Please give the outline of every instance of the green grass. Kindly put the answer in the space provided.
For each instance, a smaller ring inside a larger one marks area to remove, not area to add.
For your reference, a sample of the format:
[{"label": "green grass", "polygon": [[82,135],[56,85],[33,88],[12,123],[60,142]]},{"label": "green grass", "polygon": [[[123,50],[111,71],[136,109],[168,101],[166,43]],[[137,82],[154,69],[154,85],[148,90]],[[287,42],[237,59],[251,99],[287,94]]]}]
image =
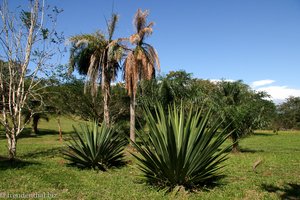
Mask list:
[{"label": "green grass", "polygon": [[[60,143],[57,131],[57,123],[52,119],[49,123],[45,122],[41,122],[41,135],[37,136],[25,136],[18,141],[18,156],[23,162],[12,165],[8,164],[5,160],[0,158],[0,198],[2,193],[19,194],[26,194],[35,193],[44,194],[42,192],[54,194],[56,199],[223,199],[300,199],[300,132],[281,132],[277,135],[270,132],[258,132],[254,135],[244,139],[240,143],[241,147],[244,152],[239,154],[230,154],[229,159],[225,162],[227,166],[225,170],[226,178],[222,180],[221,185],[213,188],[209,188],[193,193],[180,192],[176,197],[171,193],[167,194],[147,185],[139,178],[140,173],[137,167],[136,162],[128,153],[127,160],[129,161],[127,166],[119,169],[114,169],[107,172],[100,172],[89,170],[81,170],[67,166],[65,161],[62,157],[60,151],[65,145],[65,143]],[[80,123],[63,117],[62,122],[62,128],[64,132],[64,138],[67,139],[69,134],[72,130],[72,123],[76,126]],[[6,140],[0,136],[0,156],[7,156]],[[252,166],[258,159],[263,161],[253,172]]]}]

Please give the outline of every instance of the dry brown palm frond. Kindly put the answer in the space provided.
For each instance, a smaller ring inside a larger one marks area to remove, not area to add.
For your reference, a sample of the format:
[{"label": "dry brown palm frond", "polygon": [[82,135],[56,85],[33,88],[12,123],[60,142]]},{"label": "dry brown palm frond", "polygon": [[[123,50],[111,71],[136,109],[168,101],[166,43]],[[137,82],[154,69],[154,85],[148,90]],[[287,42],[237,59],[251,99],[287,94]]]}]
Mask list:
[{"label": "dry brown palm frond", "polygon": [[139,33],[139,31],[145,27],[146,27],[147,19],[148,14],[149,16],[149,11],[147,10],[143,11],[140,9],[138,9],[135,15],[134,20],[134,25],[136,28],[137,33]]},{"label": "dry brown palm frond", "polygon": [[148,67],[147,72],[148,72],[147,75],[147,80],[148,80],[152,79],[155,74],[155,72],[154,74],[155,69],[152,64],[153,63],[148,63],[147,69]]},{"label": "dry brown palm frond", "polygon": [[144,55],[143,51],[139,50],[137,50],[135,54],[135,58],[140,61],[143,61],[141,60],[145,59],[145,55]]},{"label": "dry brown palm frond", "polygon": [[134,34],[130,36],[129,39],[130,43],[133,44],[138,44],[138,43],[141,39],[139,35],[138,34]]},{"label": "dry brown palm frond", "polygon": [[85,86],[85,90],[86,92],[86,87],[89,86],[91,91],[92,96],[95,97],[98,91],[98,83],[100,71],[100,67],[99,62],[100,64],[100,58],[96,55],[92,55],[90,59],[90,65],[88,69],[87,75],[87,79],[88,79]]},{"label": "dry brown palm frond", "polygon": [[160,70],[160,63],[159,59],[158,54],[155,48],[150,45],[146,43],[144,43],[145,48],[145,52],[147,52],[149,56],[148,56],[151,61],[155,66],[157,70]]},{"label": "dry brown palm frond", "polygon": [[135,93],[136,89],[137,86],[136,86],[138,78],[138,71],[136,65],[137,67],[137,63],[133,52],[130,52],[127,57],[124,64],[124,73],[125,87],[128,92],[129,96],[130,95],[133,93]]},{"label": "dry brown palm frond", "polygon": [[142,38],[146,35],[147,36],[152,34],[153,30],[151,27],[145,27],[147,28],[143,28],[139,33],[141,39]]},{"label": "dry brown palm frond", "polygon": [[143,79],[147,79],[148,81],[148,66],[149,62],[147,56],[146,57],[145,53],[141,53],[142,57],[141,61],[140,59],[141,65],[141,71],[140,73]]},{"label": "dry brown palm frond", "polygon": [[161,71],[160,70],[160,62],[158,54],[156,50],[156,49],[153,48],[154,53],[155,57],[154,55],[155,61],[155,62],[157,70]]},{"label": "dry brown palm frond", "polygon": [[149,23],[146,28],[152,28],[153,27],[155,23],[153,22],[149,22]]}]

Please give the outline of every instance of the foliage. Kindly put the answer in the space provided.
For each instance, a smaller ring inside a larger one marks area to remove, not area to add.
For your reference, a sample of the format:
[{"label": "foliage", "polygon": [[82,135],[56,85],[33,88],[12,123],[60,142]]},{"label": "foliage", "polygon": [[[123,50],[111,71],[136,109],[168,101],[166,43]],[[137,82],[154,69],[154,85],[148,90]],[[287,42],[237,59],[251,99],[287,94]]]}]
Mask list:
[{"label": "foliage", "polygon": [[189,189],[197,187],[201,185],[214,183],[222,177],[220,170],[223,166],[221,165],[226,158],[226,154],[224,154],[228,147],[220,151],[218,148],[223,144],[228,136],[224,134],[224,131],[218,132],[220,125],[220,121],[216,120],[209,128],[208,122],[211,117],[211,112],[204,113],[200,110],[196,110],[191,109],[186,114],[183,108],[170,107],[166,113],[159,103],[155,109],[155,115],[149,109],[145,108],[145,112],[144,117],[149,128],[149,133],[146,133],[142,130],[138,132],[138,137],[142,142],[133,144],[141,155],[134,155],[140,162],[139,166],[147,181],[160,187],[168,187],[173,188],[176,186],[182,186]]},{"label": "foliage", "polygon": [[223,81],[218,84],[219,88],[219,92],[217,98],[214,100],[218,103],[216,109],[221,110],[221,115],[223,119],[226,123],[230,125],[227,130],[232,132],[231,137],[233,141],[233,151],[239,151],[238,146],[238,139],[243,137],[252,133],[255,129],[264,127],[268,123],[270,122],[270,113],[275,110],[271,110],[275,108],[273,103],[269,101],[264,99],[267,95],[265,93],[261,93],[253,91],[248,86],[240,81],[231,82]]},{"label": "foliage", "polygon": [[193,78],[192,74],[187,72],[183,70],[177,71],[172,71],[164,76],[160,76],[156,79],[148,80],[150,81],[145,80],[141,82],[138,92],[143,95],[138,96],[138,105],[142,105],[145,101],[146,102],[153,106],[153,102],[159,101],[166,109],[170,105],[175,103],[179,106],[183,101],[183,105],[188,108],[192,105],[196,105],[201,108],[204,104],[214,108],[216,103],[214,99],[216,94],[218,90],[217,85],[208,80]]},{"label": "foliage", "polygon": [[[85,120],[92,120],[103,121],[103,106],[102,108],[103,103],[101,99],[97,98],[93,99],[91,93],[84,93],[84,81],[81,79],[77,79],[74,77],[67,82],[63,83],[59,83],[59,85],[54,85],[50,88],[49,93],[50,97],[49,98],[50,102],[48,103],[56,108],[56,110],[62,114],[79,117]],[[101,95],[100,90],[97,95]]]},{"label": "foliage", "polygon": [[178,71],[171,71],[166,75],[165,80],[168,83],[169,89],[170,90],[173,97],[174,101],[179,102],[180,102],[184,99],[188,99],[192,97],[193,93],[193,91],[191,91],[192,79],[192,74],[190,73],[188,73],[182,70]]},{"label": "foliage", "polygon": [[277,123],[278,128],[287,129],[300,129],[300,97],[290,97],[286,99],[286,101],[279,105],[278,106],[278,115],[276,120],[275,123]]},{"label": "foliage", "polygon": [[[51,86],[47,87],[45,91],[45,103],[49,106],[55,109],[55,111],[61,113],[61,115],[80,118],[86,121],[90,121],[94,120],[99,122],[103,121],[103,102],[101,98],[96,98],[94,99],[90,93],[84,93],[84,80],[71,75],[65,76],[64,72],[56,77],[53,77],[51,81]],[[129,102],[129,98],[127,94],[123,83],[117,83],[111,87],[111,100],[109,105],[110,109],[111,117],[111,124],[121,123],[119,121],[128,121],[129,117],[129,110],[128,106]],[[101,96],[101,91],[99,90],[97,96]],[[57,77],[61,75],[61,78]]]},{"label": "foliage", "polygon": [[124,156],[123,151],[127,143],[127,141],[119,135],[115,134],[115,130],[114,129],[103,124],[99,128],[97,123],[95,121],[91,129],[87,124],[85,127],[81,127],[81,132],[74,128],[76,137],[72,137],[72,139],[69,143],[67,151],[66,149],[63,153],[68,160],[71,161],[71,165],[74,165],[80,168],[87,168],[98,169],[104,171],[111,167],[115,166],[119,166],[124,164]]}]

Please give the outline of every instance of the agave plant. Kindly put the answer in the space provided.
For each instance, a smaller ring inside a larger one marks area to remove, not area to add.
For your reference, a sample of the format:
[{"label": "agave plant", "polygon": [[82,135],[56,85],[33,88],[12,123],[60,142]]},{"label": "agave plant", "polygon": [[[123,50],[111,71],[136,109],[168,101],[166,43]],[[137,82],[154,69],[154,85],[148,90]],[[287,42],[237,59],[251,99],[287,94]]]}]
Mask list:
[{"label": "agave plant", "polygon": [[223,131],[217,132],[221,124],[217,119],[214,123],[209,122],[212,115],[210,111],[205,114],[200,110],[191,109],[187,112],[184,111],[183,106],[179,108],[173,107],[168,107],[168,113],[166,113],[160,104],[155,106],[155,112],[153,113],[146,107],[144,117],[149,128],[149,133],[142,131],[137,131],[137,136],[141,143],[132,143],[140,154],[133,154],[139,161],[139,167],[148,182],[163,188],[174,188],[178,186],[188,189],[192,189],[204,185],[214,184],[223,176],[221,168],[223,168],[222,162],[227,159],[227,153],[230,146],[220,150],[220,147],[228,137]]},{"label": "agave plant", "polygon": [[115,166],[119,166],[124,164],[124,156],[123,151],[126,145],[127,145],[127,141],[116,133],[114,128],[107,127],[104,123],[100,128],[96,122],[94,122],[93,127],[85,126],[81,126],[81,131],[78,131],[75,127],[74,129],[76,136],[73,136],[68,145],[68,147],[63,153],[66,159],[70,161],[70,165],[74,165],[80,168],[89,168],[98,169],[104,171],[111,167]]}]

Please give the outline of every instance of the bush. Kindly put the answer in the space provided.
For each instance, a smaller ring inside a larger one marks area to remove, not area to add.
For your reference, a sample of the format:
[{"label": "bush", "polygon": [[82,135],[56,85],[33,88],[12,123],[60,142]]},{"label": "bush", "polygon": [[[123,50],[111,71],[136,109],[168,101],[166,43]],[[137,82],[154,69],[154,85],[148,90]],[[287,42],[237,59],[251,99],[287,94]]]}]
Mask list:
[{"label": "bush", "polygon": [[223,153],[229,151],[230,145],[222,150],[218,149],[229,136],[224,134],[224,131],[218,132],[221,123],[217,120],[212,124],[208,125],[211,115],[210,111],[205,114],[200,110],[191,109],[185,114],[183,107],[178,108],[174,107],[168,107],[168,112],[167,114],[159,103],[155,108],[154,114],[146,107],[144,117],[149,128],[149,134],[142,130],[137,132],[137,136],[141,142],[137,143],[132,142],[140,154],[133,154],[140,162],[139,167],[143,173],[143,175],[149,183],[159,186],[161,188],[167,188],[171,189],[177,186],[183,187],[187,189],[192,189],[200,186],[214,184],[223,176],[220,170],[223,167],[222,162],[227,159],[227,154]]},{"label": "bush", "polygon": [[123,150],[127,144],[127,140],[119,135],[115,133],[115,129],[108,127],[104,124],[100,127],[98,125],[95,121],[93,127],[85,126],[81,126],[81,133],[74,128],[76,136],[72,138],[68,145],[68,148],[63,153],[66,159],[70,161],[70,165],[74,165],[80,168],[89,168],[98,169],[104,171],[111,167],[115,166],[119,166],[124,164],[124,157]]}]

